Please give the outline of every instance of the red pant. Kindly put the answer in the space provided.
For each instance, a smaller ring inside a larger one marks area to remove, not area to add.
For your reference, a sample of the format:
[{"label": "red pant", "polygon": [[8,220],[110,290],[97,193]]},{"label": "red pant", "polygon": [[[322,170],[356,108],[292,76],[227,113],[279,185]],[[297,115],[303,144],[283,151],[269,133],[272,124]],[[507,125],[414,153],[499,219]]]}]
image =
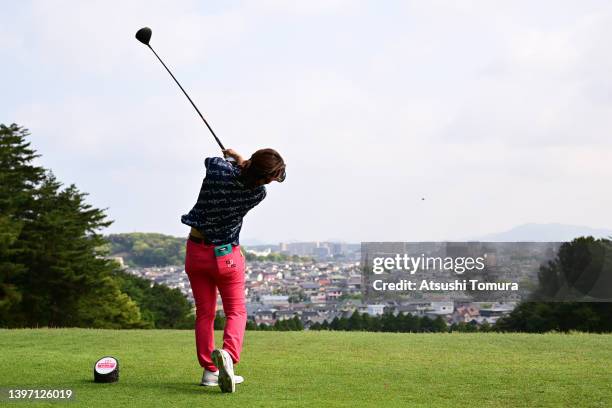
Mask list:
[{"label": "red pant", "polygon": [[214,252],[214,245],[200,244],[187,240],[185,268],[189,278],[196,306],[196,315],[195,332],[197,355],[200,365],[211,372],[217,370],[211,359],[211,353],[215,347],[214,338],[214,322],[216,310],[217,288],[221,296],[226,321],[223,339],[223,347],[230,355],[236,364],[239,360],[242,347],[247,317],[245,302],[245,261],[239,246],[233,247],[231,254],[216,258]]}]

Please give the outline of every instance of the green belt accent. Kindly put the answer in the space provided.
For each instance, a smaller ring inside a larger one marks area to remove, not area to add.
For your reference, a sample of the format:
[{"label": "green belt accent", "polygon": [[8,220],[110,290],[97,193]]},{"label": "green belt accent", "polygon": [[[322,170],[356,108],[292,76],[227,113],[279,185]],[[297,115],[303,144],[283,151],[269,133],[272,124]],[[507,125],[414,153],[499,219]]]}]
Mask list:
[{"label": "green belt accent", "polygon": [[232,253],[232,245],[230,244],[227,244],[223,245],[215,246],[214,249],[215,257],[221,257]]}]

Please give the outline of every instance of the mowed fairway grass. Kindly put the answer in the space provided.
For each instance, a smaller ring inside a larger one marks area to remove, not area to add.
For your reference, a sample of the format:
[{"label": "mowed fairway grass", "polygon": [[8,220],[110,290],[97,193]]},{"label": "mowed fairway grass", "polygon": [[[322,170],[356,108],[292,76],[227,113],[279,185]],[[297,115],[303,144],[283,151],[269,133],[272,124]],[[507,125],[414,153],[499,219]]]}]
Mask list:
[{"label": "mowed fairway grass", "polygon": [[[332,407],[338,406],[415,407],[612,407],[612,335],[580,334],[413,334],[337,332],[247,332],[243,358],[236,371],[246,377],[245,383],[237,386],[236,394],[222,394],[218,388],[197,386],[201,373],[195,357],[193,332],[189,331],[153,330],[26,329],[22,330],[0,330],[0,387],[75,389],[76,400],[65,406],[102,407]],[[106,355],[116,356],[120,363],[120,382],[113,384],[93,384],[92,366],[97,359]],[[33,406],[61,406],[66,403],[38,403]],[[30,403],[15,403],[11,406],[28,406]]]}]

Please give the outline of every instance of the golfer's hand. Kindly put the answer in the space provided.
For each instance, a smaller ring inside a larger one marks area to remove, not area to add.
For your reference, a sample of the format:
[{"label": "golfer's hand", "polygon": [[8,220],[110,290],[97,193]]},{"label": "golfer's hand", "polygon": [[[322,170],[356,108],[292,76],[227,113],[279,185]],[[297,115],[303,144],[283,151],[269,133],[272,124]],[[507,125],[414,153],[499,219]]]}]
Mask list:
[{"label": "golfer's hand", "polygon": [[223,150],[224,157],[230,157],[236,159],[241,156],[236,152],[236,151],[230,148],[230,149]]},{"label": "golfer's hand", "polygon": [[232,149],[225,149],[227,150],[223,150],[223,153],[226,158],[229,157],[233,158],[237,163],[238,165],[242,164],[244,160],[243,159],[237,152]]}]

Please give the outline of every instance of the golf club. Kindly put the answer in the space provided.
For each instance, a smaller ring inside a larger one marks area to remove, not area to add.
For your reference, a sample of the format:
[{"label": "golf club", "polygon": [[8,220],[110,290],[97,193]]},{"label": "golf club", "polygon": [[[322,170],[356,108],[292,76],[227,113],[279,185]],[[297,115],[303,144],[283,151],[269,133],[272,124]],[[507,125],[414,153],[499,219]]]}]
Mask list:
[{"label": "golf club", "polygon": [[172,77],[176,83],[180,88],[194,108],[214,137],[217,143],[222,150],[225,150],[225,148],[209,124],[204,117],[195,104],[170,70],[159,56],[155,51],[150,45],[150,41],[152,34],[152,30],[148,27],[143,27],[137,31],[135,36],[138,41],[144,44],[151,50],[167,71]]}]

